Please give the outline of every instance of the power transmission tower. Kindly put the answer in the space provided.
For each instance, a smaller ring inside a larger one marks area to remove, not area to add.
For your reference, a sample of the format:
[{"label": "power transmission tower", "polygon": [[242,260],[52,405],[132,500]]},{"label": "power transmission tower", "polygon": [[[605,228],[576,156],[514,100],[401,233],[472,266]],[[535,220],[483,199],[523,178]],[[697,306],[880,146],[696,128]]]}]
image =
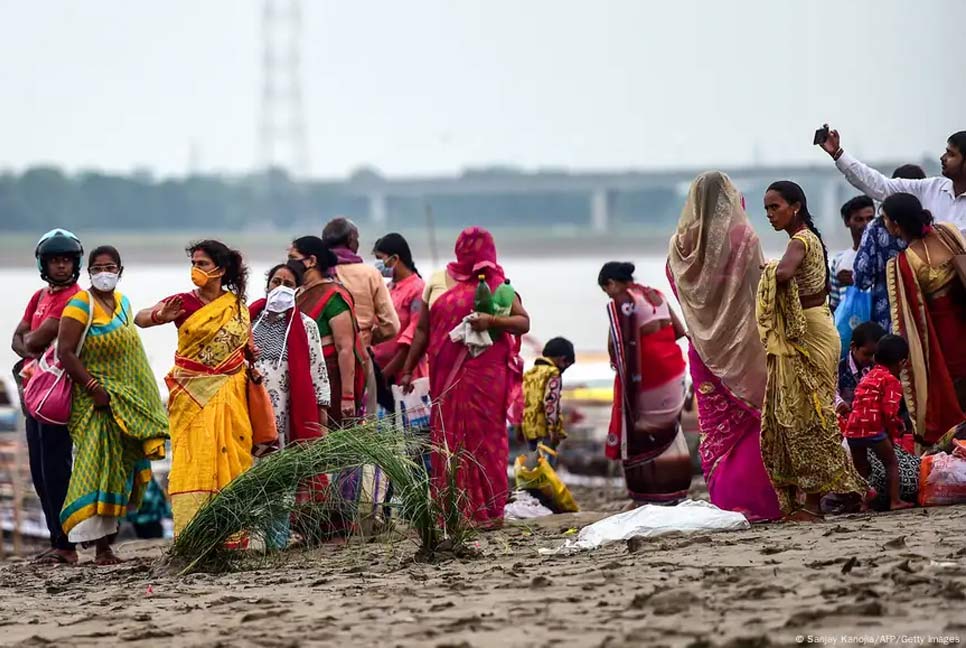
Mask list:
[{"label": "power transmission tower", "polygon": [[296,177],[303,177],[309,170],[306,130],[301,81],[301,30],[302,0],[263,0],[262,43],[263,47],[261,109],[259,127],[259,167],[263,170],[275,167],[283,168]]}]

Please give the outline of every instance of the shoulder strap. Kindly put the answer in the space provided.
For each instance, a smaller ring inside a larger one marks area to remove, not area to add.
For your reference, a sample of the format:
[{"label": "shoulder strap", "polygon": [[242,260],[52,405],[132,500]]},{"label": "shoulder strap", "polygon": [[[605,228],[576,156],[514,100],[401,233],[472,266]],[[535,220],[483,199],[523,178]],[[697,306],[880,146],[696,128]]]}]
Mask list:
[{"label": "shoulder strap", "polygon": [[79,357],[83,348],[86,338],[91,327],[94,315],[95,302],[90,291],[85,291],[88,301],[88,319],[83,333],[78,343],[76,354]]}]

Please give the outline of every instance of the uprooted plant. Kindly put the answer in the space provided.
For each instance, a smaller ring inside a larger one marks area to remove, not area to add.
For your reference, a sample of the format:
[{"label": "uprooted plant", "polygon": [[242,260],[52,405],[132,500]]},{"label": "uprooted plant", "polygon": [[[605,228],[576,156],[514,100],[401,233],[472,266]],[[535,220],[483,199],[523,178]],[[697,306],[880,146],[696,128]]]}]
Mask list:
[{"label": "uprooted plant", "polygon": [[[244,553],[236,550],[240,546],[258,547],[268,554],[286,547],[291,526],[309,546],[332,536],[351,534],[390,511],[414,531],[419,541],[418,555],[430,559],[440,550],[450,550],[463,544],[471,530],[460,512],[463,495],[456,483],[455,472],[460,458],[383,422],[364,421],[354,426],[334,431],[317,440],[294,444],[262,460],[230,483],[195,515],[173,544],[170,555],[187,565],[183,572],[226,569]],[[431,450],[442,453],[448,474],[433,498],[421,455]],[[392,489],[391,503],[382,501],[387,479]]]}]

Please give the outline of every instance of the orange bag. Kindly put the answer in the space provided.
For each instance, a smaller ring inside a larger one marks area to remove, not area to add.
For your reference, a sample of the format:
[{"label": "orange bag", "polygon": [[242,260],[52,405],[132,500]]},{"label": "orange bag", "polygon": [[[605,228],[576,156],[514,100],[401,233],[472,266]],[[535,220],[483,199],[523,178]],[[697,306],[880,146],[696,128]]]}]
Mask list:
[{"label": "orange bag", "polygon": [[255,456],[261,456],[279,447],[278,432],[274,410],[270,397],[258,372],[251,370],[248,375],[247,390],[248,410],[253,432],[252,441],[252,451]]},{"label": "orange bag", "polygon": [[930,506],[949,505],[966,503],[966,442],[959,440],[953,440],[953,454],[942,452],[922,457],[920,468],[918,501],[921,506]]}]

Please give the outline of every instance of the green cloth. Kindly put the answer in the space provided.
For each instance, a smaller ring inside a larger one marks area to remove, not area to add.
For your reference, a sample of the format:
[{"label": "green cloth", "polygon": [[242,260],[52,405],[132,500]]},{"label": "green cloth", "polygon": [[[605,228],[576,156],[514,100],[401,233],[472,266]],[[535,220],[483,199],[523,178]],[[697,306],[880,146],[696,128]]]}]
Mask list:
[{"label": "green cloth", "polygon": [[321,337],[324,338],[332,335],[332,331],[330,323],[331,319],[342,313],[350,312],[350,306],[340,294],[336,293],[329,300],[317,319],[316,320]]}]

